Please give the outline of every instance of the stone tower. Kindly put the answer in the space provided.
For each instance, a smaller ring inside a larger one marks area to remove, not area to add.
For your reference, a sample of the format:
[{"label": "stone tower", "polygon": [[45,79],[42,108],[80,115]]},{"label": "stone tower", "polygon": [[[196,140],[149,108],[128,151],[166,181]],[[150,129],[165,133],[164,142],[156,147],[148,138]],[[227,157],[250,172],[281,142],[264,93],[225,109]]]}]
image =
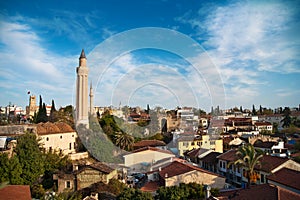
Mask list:
[{"label": "stone tower", "polygon": [[26,106],[26,114],[27,116],[32,118],[34,115],[34,113],[36,113],[38,109],[38,106],[36,104],[36,96],[34,95],[30,95],[29,100],[29,106]]},{"label": "stone tower", "polygon": [[86,58],[84,50],[82,50],[79,59],[79,65],[76,69],[77,76],[76,87],[76,125],[83,124],[87,126],[87,128],[89,123],[88,116],[88,69],[86,65]]}]

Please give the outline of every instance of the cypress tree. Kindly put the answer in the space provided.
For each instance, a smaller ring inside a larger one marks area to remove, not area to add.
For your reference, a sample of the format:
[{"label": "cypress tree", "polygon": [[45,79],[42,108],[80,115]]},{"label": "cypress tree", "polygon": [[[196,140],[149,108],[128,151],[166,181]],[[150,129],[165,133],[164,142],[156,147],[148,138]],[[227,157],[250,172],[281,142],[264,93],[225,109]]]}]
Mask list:
[{"label": "cypress tree", "polygon": [[47,112],[45,103],[43,103],[42,116],[42,122],[47,122],[48,120]]},{"label": "cypress tree", "polygon": [[43,121],[42,118],[43,107],[42,98],[40,94],[39,99],[39,108],[38,113],[37,113],[35,122],[38,123],[42,122]]},{"label": "cypress tree", "polygon": [[55,116],[56,110],[54,102],[54,100],[52,100],[52,104],[50,114],[49,121],[51,122],[55,122]]},{"label": "cypress tree", "polygon": [[253,103],[252,114],[255,115],[257,114],[254,104]]}]

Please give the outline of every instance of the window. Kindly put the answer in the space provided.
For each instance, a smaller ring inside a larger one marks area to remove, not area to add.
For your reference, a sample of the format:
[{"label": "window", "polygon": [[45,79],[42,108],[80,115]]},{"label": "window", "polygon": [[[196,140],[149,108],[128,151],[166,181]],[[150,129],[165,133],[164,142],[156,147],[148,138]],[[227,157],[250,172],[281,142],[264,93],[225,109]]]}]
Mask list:
[{"label": "window", "polygon": [[52,152],[52,147],[50,146],[49,148],[49,152]]},{"label": "window", "polygon": [[226,169],[225,164],[225,162],[221,163],[223,164],[223,168]]},{"label": "window", "polygon": [[74,137],[74,135],[71,136]]},{"label": "window", "polygon": [[71,188],[71,182],[70,181],[66,181],[65,184],[65,188]]},{"label": "window", "polygon": [[61,134],[60,139],[62,139],[62,135]]},{"label": "window", "polygon": [[46,141],[49,141],[49,138],[47,136]]},{"label": "window", "polygon": [[222,161],[219,161],[219,167],[222,168]]},{"label": "window", "polygon": [[72,148],[72,143],[69,143],[69,150],[73,149]]},{"label": "window", "polygon": [[261,183],[265,183],[265,175],[263,174],[261,174]]}]

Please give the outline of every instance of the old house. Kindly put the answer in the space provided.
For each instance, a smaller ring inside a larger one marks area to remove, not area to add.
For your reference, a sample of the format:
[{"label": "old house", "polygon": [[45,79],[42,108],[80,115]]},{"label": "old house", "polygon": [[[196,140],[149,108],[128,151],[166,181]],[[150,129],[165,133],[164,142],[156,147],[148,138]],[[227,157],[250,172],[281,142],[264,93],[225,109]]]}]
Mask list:
[{"label": "old house", "polygon": [[[241,187],[245,186],[248,181],[246,177],[243,174],[244,168],[240,166],[232,164],[230,166],[229,164],[234,162],[239,159],[236,155],[237,150],[230,150],[218,156],[218,170],[221,175],[226,176],[228,183]],[[260,160],[261,165],[256,166],[255,169],[258,175],[258,180],[257,178],[256,184],[262,184],[267,183],[266,177],[271,174],[285,167],[293,170],[300,171],[300,164],[294,161],[287,158],[282,158],[268,155],[264,155]]]},{"label": "old house", "polygon": [[77,134],[73,128],[67,124],[65,123],[60,122],[54,123],[48,122],[46,123],[39,123],[37,126],[37,133],[36,131],[37,136],[41,139],[40,143],[42,144],[46,151],[56,151],[62,153],[66,155],[71,153],[75,153],[76,147],[76,142]]},{"label": "old house", "polygon": [[159,161],[163,159],[175,157],[175,155],[171,152],[167,150],[163,150],[158,148],[152,147],[145,147],[133,151],[129,154],[123,156],[124,158],[124,162],[125,166],[130,168],[131,171],[142,172],[146,172],[150,169],[151,165],[152,165]]},{"label": "old house", "polygon": [[69,173],[60,172],[53,175],[53,178],[56,183],[58,189],[58,193],[65,191],[65,190],[70,191],[80,190],[88,187],[95,183],[102,182],[106,184],[108,183],[110,179],[114,178],[118,178],[117,170],[113,169],[105,164],[100,162],[99,162],[89,165],[79,166],[73,172]]},{"label": "old house", "polygon": [[195,166],[186,163],[175,161],[173,162],[167,166],[162,168],[158,171],[159,175],[160,184],[164,186],[171,186],[178,185],[181,183],[188,183],[195,182],[199,184],[205,184],[210,186],[213,188],[220,188],[218,189],[224,188],[225,182],[225,177],[221,176],[218,174],[207,171]]},{"label": "old house", "polygon": [[278,186],[279,186],[290,191],[296,192],[296,193],[300,194],[300,186],[299,182],[300,178],[300,171],[298,171],[286,168],[283,168],[279,170],[272,174],[267,177],[268,183],[271,184]]}]

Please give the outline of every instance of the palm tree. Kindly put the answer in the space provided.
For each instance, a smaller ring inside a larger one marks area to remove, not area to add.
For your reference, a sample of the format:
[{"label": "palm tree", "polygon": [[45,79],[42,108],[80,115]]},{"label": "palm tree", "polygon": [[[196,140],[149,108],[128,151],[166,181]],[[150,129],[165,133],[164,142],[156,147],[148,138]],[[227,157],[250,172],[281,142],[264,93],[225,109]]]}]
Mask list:
[{"label": "palm tree", "polygon": [[257,166],[261,165],[260,160],[263,156],[262,152],[260,151],[256,151],[253,146],[254,145],[248,144],[240,147],[236,154],[239,159],[234,162],[235,165],[239,165],[243,167],[244,169],[245,170],[243,175],[248,179],[248,186],[249,188],[252,182],[255,183],[258,178],[258,174],[254,171],[255,166]]},{"label": "palm tree", "polygon": [[114,137],[116,137],[115,144],[121,148],[121,149],[126,150],[131,150],[132,146],[134,142],[134,137],[126,133],[120,132]]}]

